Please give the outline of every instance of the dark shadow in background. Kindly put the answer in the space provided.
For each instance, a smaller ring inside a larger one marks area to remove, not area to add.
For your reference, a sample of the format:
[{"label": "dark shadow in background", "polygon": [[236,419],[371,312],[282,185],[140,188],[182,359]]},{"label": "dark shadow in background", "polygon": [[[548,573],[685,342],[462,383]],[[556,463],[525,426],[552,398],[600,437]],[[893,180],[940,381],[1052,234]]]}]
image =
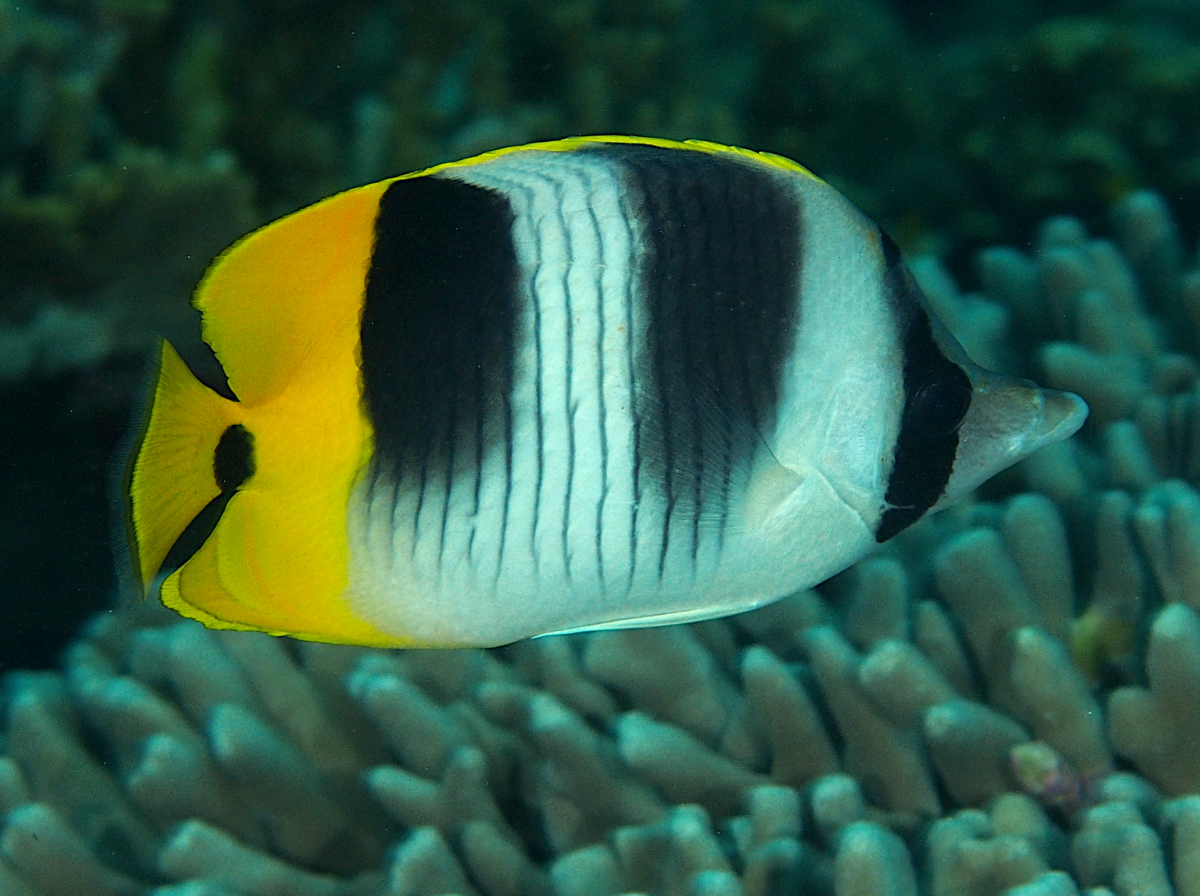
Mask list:
[{"label": "dark shadow in background", "polygon": [[128,428],[135,398],[144,386],[145,360],[125,355],[90,369],[0,386],[0,670],[55,667],[63,649],[92,614],[112,604],[115,590],[110,466]]}]

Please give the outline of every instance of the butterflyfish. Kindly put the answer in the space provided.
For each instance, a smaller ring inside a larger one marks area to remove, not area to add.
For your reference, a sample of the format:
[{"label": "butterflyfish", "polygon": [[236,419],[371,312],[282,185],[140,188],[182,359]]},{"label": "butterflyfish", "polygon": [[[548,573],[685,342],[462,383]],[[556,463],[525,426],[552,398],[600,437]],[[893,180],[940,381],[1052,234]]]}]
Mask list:
[{"label": "butterflyfish", "polygon": [[[825,182],[786,158],[708,143],[594,136],[509,148],[349,190],[278,220],[239,240],[213,263],[194,293],[204,336],[225,372],[232,399],[201,383],[166,341],[127,478],[132,550],[140,581],[169,607],[210,627],[257,630],[322,641],[397,647],[495,645],[549,633],[694,621],[749,610],[832,577],[930,512],[954,503],[1004,467],[1079,430],[1088,411],[1082,399],[977,367],[933,313],[891,239]],[[189,523],[216,506],[220,515],[198,549],[173,571],[163,564]]]}]

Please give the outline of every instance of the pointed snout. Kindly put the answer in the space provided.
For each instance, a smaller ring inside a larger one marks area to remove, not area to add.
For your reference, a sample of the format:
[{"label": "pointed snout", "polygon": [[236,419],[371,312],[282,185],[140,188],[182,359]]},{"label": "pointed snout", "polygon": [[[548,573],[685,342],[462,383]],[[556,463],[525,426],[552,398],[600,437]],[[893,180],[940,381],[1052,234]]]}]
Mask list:
[{"label": "pointed snout", "polygon": [[953,504],[988,479],[1041,448],[1068,438],[1078,431],[1086,420],[1088,408],[1083,399],[1072,393],[1042,388],[1029,381],[981,370],[975,385],[971,406],[960,430],[960,440],[953,472],[938,507]]}]

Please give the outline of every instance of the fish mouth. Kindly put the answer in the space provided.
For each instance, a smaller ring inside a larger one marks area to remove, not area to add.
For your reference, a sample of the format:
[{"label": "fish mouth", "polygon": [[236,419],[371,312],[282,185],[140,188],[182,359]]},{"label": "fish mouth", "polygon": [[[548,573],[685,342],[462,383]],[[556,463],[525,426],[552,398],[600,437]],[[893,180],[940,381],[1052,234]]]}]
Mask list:
[{"label": "fish mouth", "polygon": [[1083,425],[1089,413],[1089,407],[1081,397],[1073,393],[1051,389],[1040,389],[1043,401],[1042,423],[1044,431],[1038,442],[1030,450],[1035,451],[1042,446],[1064,440],[1075,434]]},{"label": "fish mouth", "polygon": [[1040,449],[1071,437],[1083,426],[1090,410],[1084,400],[1073,393],[1040,387],[1030,381],[982,371],[975,383],[971,406],[959,431],[959,442],[953,472],[937,507],[947,506],[957,501],[988,479]]}]

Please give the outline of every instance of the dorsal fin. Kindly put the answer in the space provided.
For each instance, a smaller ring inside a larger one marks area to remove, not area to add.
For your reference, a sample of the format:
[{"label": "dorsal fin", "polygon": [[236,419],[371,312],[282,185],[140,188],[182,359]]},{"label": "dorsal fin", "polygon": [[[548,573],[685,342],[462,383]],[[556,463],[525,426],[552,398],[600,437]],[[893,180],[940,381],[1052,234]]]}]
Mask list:
[{"label": "dorsal fin", "polygon": [[212,264],[197,290],[193,302],[203,315],[203,335],[224,368],[232,391],[244,403],[255,405],[278,395],[305,358],[328,351],[345,351],[345,338],[357,343],[357,326],[379,199],[388,182],[382,182],[341,193],[261,228],[234,244]]}]

